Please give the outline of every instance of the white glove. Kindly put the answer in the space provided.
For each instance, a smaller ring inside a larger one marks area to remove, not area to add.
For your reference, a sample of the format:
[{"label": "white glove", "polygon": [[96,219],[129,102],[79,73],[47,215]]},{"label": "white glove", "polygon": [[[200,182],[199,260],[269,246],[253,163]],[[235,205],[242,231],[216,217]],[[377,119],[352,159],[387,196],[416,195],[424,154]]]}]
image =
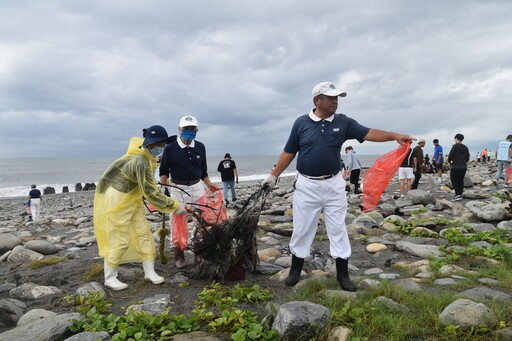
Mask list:
[{"label": "white glove", "polygon": [[262,186],[267,184],[271,186],[275,186],[277,182],[277,177],[271,174],[269,174],[266,179],[262,182]]},{"label": "white glove", "polygon": [[182,203],[179,203],[178,208],[173,212],[178,215],[183,215],[187,213],[188,211],[186,207],[186,204]]}]

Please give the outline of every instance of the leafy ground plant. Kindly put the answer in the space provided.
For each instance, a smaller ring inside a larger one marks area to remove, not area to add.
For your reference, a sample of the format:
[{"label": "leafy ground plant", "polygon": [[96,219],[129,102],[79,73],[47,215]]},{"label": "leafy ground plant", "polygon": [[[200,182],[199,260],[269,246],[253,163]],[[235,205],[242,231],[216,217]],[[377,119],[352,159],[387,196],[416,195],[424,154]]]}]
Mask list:
[{"label": "leafy ground plant", "polygon": [[278,334],[259,322],[256,315],[249,311],[243,310],[235,306],[239,302],[247,304],[259,303],[273,298],[268,289],[261,289],[257,284],[250,287],[245,287],[238,284],[231,288],[222,286],[218,283],[213,283],[198,294],[198,299],[195,303],[195,308],[191,316],[173,315],[168,311],[154,316],[136,311],[130,311],[125,315],[118,316],[110,312],[111,302],[99,293],[91,294],[87,297],[79,296],[74,298],[68,297],[67,303],[74,306],[83,316],[79,319],[74,321],[70,328],[72,332],[91,331],[106,331],[111,335],[113,341],[130,340],[170,340],[173,335],[205,328],[210,331],[218,333],[230,333],[232,340],[279,340]]}]

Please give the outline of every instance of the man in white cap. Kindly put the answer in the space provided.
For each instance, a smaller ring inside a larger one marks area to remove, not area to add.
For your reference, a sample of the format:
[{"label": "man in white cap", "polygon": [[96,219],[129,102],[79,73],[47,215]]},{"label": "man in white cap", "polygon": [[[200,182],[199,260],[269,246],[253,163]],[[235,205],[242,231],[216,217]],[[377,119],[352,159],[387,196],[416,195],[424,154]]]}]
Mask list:
[{"label": "man in white cap", "polygon": [[[193,116],[187,115],[180,119],[178,130],[179,134],[179,138],[174,142],[167,144],[162,155],[159,171],[161,184],[171,184],[176,187],[171,187],[171,197],[175,198],[182,203],[197,203],[199,199],[205,192],[207,186],[212,192],[220,189],[209,180],[207,170],[206,148],[203,143],[195,140],[196,134],[198,130],[198,120]],[[174,248],[176,265],[179,269],[185,266],[184,251],[175,246]],[[171,231],[175,231],[172,226],[175,226],[178,219],[177,215],[173,214],[171,222]]]},{"label": "man in white cap", "polygon": [[336,259],[337,279],[341,289],[348,291],[357,290],[348,275],[348,260],[351,254],[351,249],[345,222],[347,203],[344,180],[340,173],[340,153],[343,143],[349,139],[356,139],[360,142],[368,141],[381,142],[394,140],[403,145],[414,138],[408,135],[368,128],[343,114],[335,114],[338,107],[338,97],[345,97],[346,93],[337,89],[333,83],[325,82],[317,84],[313,89],[312,95],[315,108],[308,114],[300,116],[294,123],[291,133],[278,162],[268,177],[264,180],[263,185],[274,185],[278,177],[288,166],[298,153],[297,167],[298,175],[293,200],[293,232],[289,245],[292,256],[292,263],[289,275],[285,282],[286,286],[294,286],[299,280],[305,258],[310,255],[310,248],[315,238],[320,212],[324,213],[327,232],[330,242],[330,254]]}]

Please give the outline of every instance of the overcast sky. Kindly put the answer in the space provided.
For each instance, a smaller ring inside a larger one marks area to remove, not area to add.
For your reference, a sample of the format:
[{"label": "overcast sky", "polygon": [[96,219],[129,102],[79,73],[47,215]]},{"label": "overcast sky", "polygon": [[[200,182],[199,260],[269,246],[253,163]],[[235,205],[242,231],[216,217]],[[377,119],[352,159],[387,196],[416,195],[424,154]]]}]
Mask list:
[{"label": "overcast sky", "polygon": [[[339,102],[338,110],[367,126],[427,138],[426,153],[433,152],[432,139],[437,137],[447,153],[457,132],[464,134],[472,155],[483,148],[495,149],[497,142],[512,132],[512,1],[452,1],[446,0],[404,1],[298,1],[119,1],[0,1],[0,157],[62,157],[119,156],[125,153],[130,136],[140,136],[142,128],[155,124],[163,125],[170,134],[176,134],[180,116],[191,114],[199,119],[198,140],[206,144],[208,155],[278,155],[282,150],[295,119],[312,109],[311,90],[316,83],[330,80],[349,94]],[[397,143],[349,142],[359,154],[382,154],[395,148]]]}]

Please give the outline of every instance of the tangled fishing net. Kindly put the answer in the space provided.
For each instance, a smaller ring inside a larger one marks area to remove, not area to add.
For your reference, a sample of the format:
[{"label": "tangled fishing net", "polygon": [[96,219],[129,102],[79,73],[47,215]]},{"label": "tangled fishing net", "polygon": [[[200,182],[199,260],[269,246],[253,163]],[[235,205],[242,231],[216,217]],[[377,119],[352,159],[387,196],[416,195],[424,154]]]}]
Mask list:
[{"label": "tangled fishing net", "polygon": [[196,256],[196,267],[192,277],[199,279],[220,279],[235,280],[245,278],[245,271],[254,272],[259,263],[256,235],[259,217],[266,200],[272,189],[269,185],[265,184],[249,196],[236,210],[234,217],[227,219],[218,219],[223,210],[202,207],[192,212],[198,223],[193,235],[191,247]]}]

